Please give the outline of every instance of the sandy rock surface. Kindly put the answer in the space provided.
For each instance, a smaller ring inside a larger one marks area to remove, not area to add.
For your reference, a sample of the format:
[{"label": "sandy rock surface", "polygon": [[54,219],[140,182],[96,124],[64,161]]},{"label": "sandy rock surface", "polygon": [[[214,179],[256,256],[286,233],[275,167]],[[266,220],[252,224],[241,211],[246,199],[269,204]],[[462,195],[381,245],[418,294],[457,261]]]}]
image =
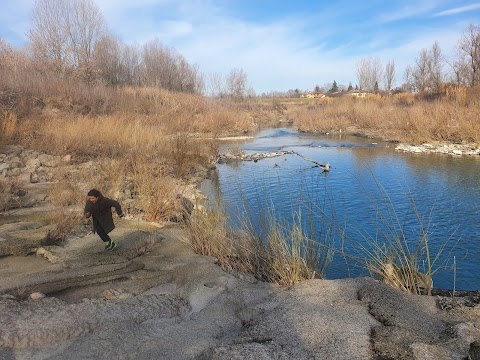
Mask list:
[{"label": "sandy rock surface", "polygon": [[[26,256],[7,256],[0,258],[0,359],[96,359],[106,357],[117,359],[376,359],[464,359],[475,350],[475,342],[480,340],[480,310],[478,306],[450,306],[448,311],[438,306],[439,298],[407,295],[371,279],[321,280],[309,281],[288,289],[260,282],[245,274],[235,276],[222,271],[214,258],[193,254],[181,227],[158,228],[132,221],[118,221],[112,236],[119,244],[114,252],[106,252],[101,241],[94,234],[82,234],[70,237],[61,245],[38,248],[36,253]],[[27,231],[34,226],[27,222],[0,225],[0,232]]]}]

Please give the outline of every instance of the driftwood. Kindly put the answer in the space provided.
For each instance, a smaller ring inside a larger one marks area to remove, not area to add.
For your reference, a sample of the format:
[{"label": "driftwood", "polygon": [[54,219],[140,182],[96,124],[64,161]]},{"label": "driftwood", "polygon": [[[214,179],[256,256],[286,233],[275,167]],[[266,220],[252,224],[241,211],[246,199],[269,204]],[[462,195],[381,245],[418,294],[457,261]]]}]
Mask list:
[{"label": "driftwood", "polygon": [[314,168],[315,167],[318,167],[322,169],[325,172],[329,172],[330,170],[330,164],[328,163],[322,164],[314,160],[307,158],[304,156],[294,151],[291,152],[296,155],[297,155],[305,160],[315,164]]}]

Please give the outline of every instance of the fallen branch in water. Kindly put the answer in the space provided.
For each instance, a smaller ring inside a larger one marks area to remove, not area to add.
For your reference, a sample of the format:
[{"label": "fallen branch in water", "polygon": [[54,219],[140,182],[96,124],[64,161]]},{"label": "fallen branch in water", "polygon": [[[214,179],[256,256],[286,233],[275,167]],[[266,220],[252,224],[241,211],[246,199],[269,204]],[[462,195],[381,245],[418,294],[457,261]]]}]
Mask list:
[{"label": "fallen branch in water", "polygon": [[323,171],[328,172],[330,171],[330,165],[328,162],[324,164],[322,164],[314,160],[307,158],[304,156],[294,151],[291,152],[291,153],[299,156],[305,160],[313,163],[317,166],[314,167],[318,167],[322,169]]}]

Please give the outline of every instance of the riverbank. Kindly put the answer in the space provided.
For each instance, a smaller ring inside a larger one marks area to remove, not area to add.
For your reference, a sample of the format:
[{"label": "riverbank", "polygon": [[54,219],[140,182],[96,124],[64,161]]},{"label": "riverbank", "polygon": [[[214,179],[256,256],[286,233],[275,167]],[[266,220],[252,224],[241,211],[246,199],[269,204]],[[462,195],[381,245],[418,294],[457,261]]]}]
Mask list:
[{"label": "riverbank", "polygon": [[[258,281],[247,274],[223,272],[213,258],[194,254],[184,231],[178,226],[154,226],[133,220],[117,221],[117,227],[112,234],[118,243],[117,251],[105,252],[99,239],[94,235],[79,231],[57,246],[41,246],[30,256],[10,256],[0,258],[0,358],[7,360],[74,359],[101,358],[106,354],[117,359],[233,359],[263,358],[308,359],[314,358],[347,359],[451,359],[478,358],[480,335],[480,308],[478,304],[468,304],[461,298],[415,296],[400,292],[372,279],[312,280],[287,288]],[[9,234],[19,241],[24,241],[43,228],[25,212],[21,217],[12,217],[13,223],[3,225],[0,230],[9,225]]]},{"label": "riverbank", "polygon": [[302,359],[320,358],[343,359],[374,359],[383,358],[406,359],[461,359],[478,356],[480,336],[480,307],[477,301],[447,296],[416,296],[403,293],[373,279],[309,280],[289,288],[262,282],[245,273],[222,271],[214,257],[197,255],[192,250],[188,235],[181,226],[148,222],[133,214],[126,221],[116,220],[117,227],[112,234],[119,246],[114,252],[106,252],[97,236],[89,233],[89,225],[77,222],[60,242],[45,243],[46,234],[55,228],[57,216],[80,213],[83,209],[74,202],[67,206],[59,197],[72,200],[75,193],[60,185],[58,175],[77,170],[97,169],[95,162],[71,165],[69,157],[58,157],[17,147],[8,147],[1,160],[9,167],[1,173],[15,185],[12,201],[16,206],[0,214],[0,359],[71,359],[102,358],[105,354],[118,359],[226,359],[269,358]]}]

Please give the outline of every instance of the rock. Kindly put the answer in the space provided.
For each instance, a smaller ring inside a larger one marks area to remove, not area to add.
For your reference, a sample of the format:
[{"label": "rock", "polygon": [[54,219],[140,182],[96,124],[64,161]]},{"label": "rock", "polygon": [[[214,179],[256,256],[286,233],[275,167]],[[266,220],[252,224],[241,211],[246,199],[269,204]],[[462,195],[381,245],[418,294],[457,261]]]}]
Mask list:
[{"label": "rock", "polygon": [[25,164],[26,167],[31,170],[34,171],[40,167],[41,165],[41,163],[39,159],[37,158],[31,158],[27,160]]},{"label": "rock", "polygon": [[38,158],[42,166],[50,167],[54,167],[58,166],[61,162],[61,158],[59,156],[55,156],[46,154],[40,154]]},{"label": "rock", "polygon": [[24,172],[19,176],[19,180],[22,182],[32,183],[31,182],[32,176],[32,172],[28,171],[25,172]]},{"label": "rock", "polygon": [[18,299],[14,296],[10,294],[2,294],[4,295],[0,295],[0,299],[15,300],[16,300]]},{"label": "rock", "polygon": [[474,360],[480,360],[480,341],[478,340],[476,341],[475,341],[470,344],[470,348],[468,353],[469,355],[469,359]]},{"label": "rock", "polygon": [[31,173],[30,176],[30,183],[36,183],[40,182],[39,175],[36,173]]},{"label": "rock", "polygon": [[9,169],[11,169],[11,170],[24,167],[24,166],[22,162],[18,160],[19,161],[11,161],[9,164]]},{"label": "rock", "polygon": [[66,155],[62,158],[62,162],[65,163],[70,163],[71,161],[72,156],[70,155]]},{"label": "rock", "polygon": [[22,169],[19,167],[18,167],[11,169],[7,174],[7,176],[14,177],[18,176],[22,173]]},{"label": "rock", "polygon": [[10,165],[9,164],[4,162],[5,163],[0,163],[0,172],[4,172],[2,171],[6,170],[10,169]]},{"label": "rock", "polygon": [[45,294],[39,292],[35,292],[29,295],[30,299],[34,300],[38,300],[46,297]]},{"label": "rock", "polygon": [[117,300],[126,299],[132,297],[133,295],[128,293],[125,291],[121,289],[107,289],[109,290],[105,290],[102,294],[102,298],[106,300]]}]

